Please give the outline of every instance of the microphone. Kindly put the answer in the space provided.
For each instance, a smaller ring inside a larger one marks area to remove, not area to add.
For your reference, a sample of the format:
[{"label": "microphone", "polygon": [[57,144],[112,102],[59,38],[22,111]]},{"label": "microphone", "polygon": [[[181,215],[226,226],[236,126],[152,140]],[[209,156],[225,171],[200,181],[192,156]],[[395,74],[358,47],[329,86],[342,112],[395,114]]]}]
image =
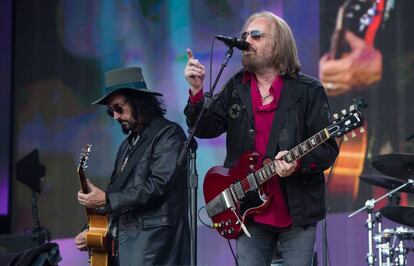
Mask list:
[{"label": "microphone", "polygon": [[221,41],[230,48],[235,47],[241,50],[248,50],[250,46],[250,45],[247,41],[240,39],[236,37],[229,37],[220,35],[216,35],[215,38]]},{"label": "microphone", "polygon": [[414,139],[414,134],[412,134],[406,138],[407,143],[408,142]]}]

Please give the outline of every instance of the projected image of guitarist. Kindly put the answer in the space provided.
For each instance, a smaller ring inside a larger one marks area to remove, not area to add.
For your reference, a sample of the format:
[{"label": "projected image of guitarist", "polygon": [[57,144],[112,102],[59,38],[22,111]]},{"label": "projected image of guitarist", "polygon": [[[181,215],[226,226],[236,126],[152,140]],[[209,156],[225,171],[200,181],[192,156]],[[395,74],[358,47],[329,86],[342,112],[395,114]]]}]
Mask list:
[{"label": "projected image of guitarist", "polygon": [[[328,192],[329,205],[332,211],[348,211],[364,204],[365,200],[383,194],[384,190],[359,181],[359,176],[363,174],[373,174],[377,173],[370,164],[370,160],[376,156],[382,154],[404,152],[413,153],[412,145],[405,140],[414,130],[412,119],[414,108],[412,101],[414,94],[414,40],[412,33],[414,22],[412,11],[414,7],[414,2],[409,0],[371,0],[367,1],[353,0],[322,0],[320,4],[321,51],[322,55],[319,61],[319,77],[324,86],[332,107],[336,109],[352,98],[363,98],[367,102],[368,108],[365,117],[368,122],[366,126],[367,133],[364,137],[343,144],[333,173],[332,184]],[[401,204],[408,204],[410,198],[403,194],[401,198]],[[379,209],[387,204],[383,202],[376,205]]]},{"label": "projected image of guitarist", "polygon": [[[238,265],[270,265],[274,250],[279,241],[279,248],[285,265],[311,265],[314,251],[316,232],[316,223],[325,216],[324,200],[325,190],[323,170],[327,169],[334,161],[338,152],[336,142],[330,138],[330,112],[326,94],[323,87],[319,81],[300,72],[300,65],[294,38],[290,28],[286,22],[271,12],[260,12],[252,15],[245,23],[240,38],[250,44],[243,52],[242,62],[243,68],[229,80],[219,94],[215,96],[212,103],[203,116],[195,135],[200,138],[213,138],[227,132],[227,151],[224,167],[217,166],[210,169],[205,177],[203,186],[207,212],[214,222],[214,226],[223,237],[230,239],[237,238],[237,257]],[[190,87],[189,103],[184,110],[189,126],[193,125],[204,102],[203,85],[205,74],[205,67],[193,56],[192,51],[187,49],[188,60],[184,73]],[[360,119],[356,114],[357,125]]]},{"label": "projected image of guitarist", "polygon": [[76,236],[75,242],[79,250],[92,250],[91,265],[107,265],[106,263],[96,262],[94,247],[91,243],[97,237],[96,227],[91,222],[92,218],[89,211],[103,206],[110,217],[109,233],[112,241],[112,249],[108,261],[112,265],[190,265],[190,248],[187,193],[187,183],[186,168],[175,164],[186,138],[184,131],[179,125],[164,118],[166,112],[159,98],[162,94],[147,88],[141,69],[137,67],[128,67],[106,72],[105,78],[106,94],[92,104],[106,105],[108,115],[120,124],[124,133],[128,135],[119,148],[117,155],[114,170],[108,188],[104,191],[93,185],[90,181],[86,181],[87,190],[83,189],[78,192],[78,202],[87,208],[89,228]]}]

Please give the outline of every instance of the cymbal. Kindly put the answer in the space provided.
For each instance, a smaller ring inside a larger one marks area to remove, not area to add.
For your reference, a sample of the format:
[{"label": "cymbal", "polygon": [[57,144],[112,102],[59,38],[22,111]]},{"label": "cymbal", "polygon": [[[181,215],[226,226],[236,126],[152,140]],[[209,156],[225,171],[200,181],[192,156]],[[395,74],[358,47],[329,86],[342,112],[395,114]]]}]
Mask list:
[{"label": "cymbal", "polygon": [[[364,181],[370,184],[374,185],[391,190],[396,188],[400,186],[405,183],[403,180],[393,177],[389,176],[373,175],[361,175],[359,178]],[[410,186],[410,187],[399,190],[402,192],[414,193],[414,186]]]},{"label": "cymbal", "polygon": [[374,157],[371,161],[372,166],[382,173],[389,176],[396,177],[402,179],[406,179],[414,177],[414,155],[410,154],[384,154],[386,155],[381,155]]},{"label": "cymbal", "polygon": [[403,225],[414,227],[414,208],[412,207],[400,206],[387,206],[383,208],[382,208],[380,212],[385,217],[395,222],[399,223]]}]

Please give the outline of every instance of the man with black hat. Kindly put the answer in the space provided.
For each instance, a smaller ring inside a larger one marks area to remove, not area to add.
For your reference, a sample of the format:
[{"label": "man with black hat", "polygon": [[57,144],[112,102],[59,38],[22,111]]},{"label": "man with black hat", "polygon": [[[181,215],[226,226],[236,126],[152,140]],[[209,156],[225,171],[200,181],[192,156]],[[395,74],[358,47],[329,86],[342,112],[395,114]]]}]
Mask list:
[{"label": "man with black hat", "polygon": [[[141,68],[132,67],[113,70],[106,73],[106,94],[92,104],[107,105],[107,113],[121,124],[122,130],[128,136],[122,143],[118,151],[115,164],[110,183],[106,191],[97,188],[88,180],[90,191],[87,195],[78,191],[78,199],[80,203],[88,208],[105,207],[110,217],[110,232],[115,245],[112,261],[114,265],[178,265],[189,264],[189,228],[188,217],[186,168],[177,166],[175,163],[186,137],[183,130],[179,125],[164,118],[165,110],[157,97],[163,94],[148,89],[142,75]],[[87,248],[85,230],[74,239],[78,249],[83,250]]]}]

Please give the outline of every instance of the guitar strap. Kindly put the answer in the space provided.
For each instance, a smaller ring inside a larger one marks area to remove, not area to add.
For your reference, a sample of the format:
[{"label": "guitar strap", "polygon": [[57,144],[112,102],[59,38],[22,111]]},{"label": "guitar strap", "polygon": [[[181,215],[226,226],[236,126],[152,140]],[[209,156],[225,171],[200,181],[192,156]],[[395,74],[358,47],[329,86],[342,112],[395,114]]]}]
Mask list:
[{"label": "guitar strap", "polygon": [[118,191],[122,188],[130,173],[137,163],[141,157],[147,147],[155,137],[157,132],[161,129],[161,127],[165,125],[162,121],[157,119],[152,122],[150,126],[149,126],[142,132],[140,137],[132,152],[131,151],[131,156],[128,160],[123,170],[114,178],[112,180],[108,187],[107,191],[110,192]]},{"label": "guitar strap", "polygon": [[269,157],[273,159],[276,154],[278,150],[279,138],[280,133],[283,122],[284,116],[291,104],[292,94],[294,87],[294,80],[291,78],[284,78],[284,84],[281,93],[279,104],[274,117],[272,124],[269,141],[266,150],[266,154],[264,158]]}]

